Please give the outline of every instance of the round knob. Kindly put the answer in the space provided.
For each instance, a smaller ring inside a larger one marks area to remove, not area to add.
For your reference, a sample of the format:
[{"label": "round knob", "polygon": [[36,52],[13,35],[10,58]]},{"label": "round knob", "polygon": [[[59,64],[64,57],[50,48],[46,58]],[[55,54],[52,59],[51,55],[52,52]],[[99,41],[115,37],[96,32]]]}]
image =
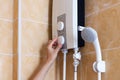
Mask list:
[{"label": "round knob", "polygon": [[58,39],[58,43],[63,44],[65,43],[64,37],[63,36],[59,36]]},{"label": "round knob", "polygon": [[58,22],[57,26],[58,30],[63,30],[64,26],[64,23],[60,21],[61,22]]}]

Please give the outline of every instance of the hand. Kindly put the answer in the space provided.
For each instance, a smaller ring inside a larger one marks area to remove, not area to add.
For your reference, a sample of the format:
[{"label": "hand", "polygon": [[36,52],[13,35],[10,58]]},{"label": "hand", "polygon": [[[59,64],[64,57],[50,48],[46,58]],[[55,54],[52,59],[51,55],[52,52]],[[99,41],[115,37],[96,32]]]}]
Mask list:
[{"label": "hand", "polygon": [[56,37],[54,40],[50,41],[49,42],[47,49],[48,54],[48,58],[47,61],[39,72],[35,77],[34,80],[44,80],[46,74],[53,63],[56,58],[59,51],[62,46],[62,45],[58,43],[58,39]]},{"label": "hand", "polygon": [[53,40],[49,41],[48,48],[47,46],[48,54],[48,59],[53,60],[55,60],[58,54],[58,53],[62,46],[63,45],[58,43],[58,39],[56,38]]}]

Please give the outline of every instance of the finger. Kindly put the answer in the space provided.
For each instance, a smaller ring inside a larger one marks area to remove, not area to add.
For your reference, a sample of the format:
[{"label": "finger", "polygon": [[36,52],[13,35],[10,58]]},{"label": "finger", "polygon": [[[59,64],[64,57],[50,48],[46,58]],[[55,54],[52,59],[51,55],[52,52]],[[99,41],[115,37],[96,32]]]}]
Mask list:
[{"label": "finger", "polygon": [[58,44],[58,46],[56,48],[56,52],[57,52],[62,48],[62,44]]},{"label": "finger", "polygon": [[52,46],[57,46],[58,44],[58,42],[54,42]]},{"label": "finger", "polygon": [[52,47],[55,42],[56,44],[57,38],[56,38],[54,39],[53,39],[49,45],[50,46]]}]

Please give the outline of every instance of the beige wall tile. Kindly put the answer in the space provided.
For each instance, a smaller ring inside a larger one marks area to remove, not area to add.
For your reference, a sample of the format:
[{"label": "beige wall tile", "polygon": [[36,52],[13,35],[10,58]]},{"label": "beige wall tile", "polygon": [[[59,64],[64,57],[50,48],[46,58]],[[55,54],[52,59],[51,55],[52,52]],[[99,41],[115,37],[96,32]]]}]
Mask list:
[{"label": "beige wall tile", "polygon": [[0,0],[0,17],[2,18],[13,19],[13,0]]},{"label": "beige wall tile", "polygon": [[[120,34],[120,30],[119,32],[120,26],[119,28],[120,24],[119,22],[120,20],[119,16],[120,10],[119,11],[120,5],[115,7],[114,7],[103,12],[98,15],[98,17],[95,17],[99,19],[99,23],[98,21],[96,28],[97,26],[96,30],[97,29],[99,36],[101,44],[101,47],[104,48],[110,48],[119,47],[120,45],[120,41],[119,43],[120,37],[118,34]],[[119,42],[116,42],[117,41]]]},{"label": "beige wall tile", "polygon": [[49,6],[50,4],[49,0],[22,0],[22,11],[23,9],[22,13],[22,17],[25,18],[35,20],[41,22],[43,22],[48,23],[49,15],[49,8],[53,6]]},{"label": "beige wall tile", "polygon": [[98,15],[99,11],[100,11],[110,7],[119,3],[120,3],[120,0],[85,0],[85,10],[86,16],[90,15],[94,13],[94,16],[96,12]]},{"label": "beige wall tile", "polygon": [[[36,70],[37,68],[37,72],[39,70],[38,66],[42,67],[44,61],[43,57],[46,50],[46,44],[45,46],[43,45],[47,43],[49,35],[51,38],[51,35],[48,30],[51,29],[47,26],[49,17],[51,20],[51,16],[49,15],[51,12],[51,6],[49,6],[51,2],[50,2],[47,0],[31,1],[33,0],[23,0],[22,3],[23,4],[22,9],[23,9],[22,18],[23,18],[28,20],[30,21],[24,21],[22,23],[22,54],[27,55],[22,57],[22,79],[25,80],[32,79],[35,74],[37,73]],[[105,80],[119,80],[119,54],[116,55],[116,53],[120,53],[120,51],[119,49],[115,50],[110,50],[112,49],[119,48],[120,46],[120,38],[119,34],[120,34],[119,28],[120,24],[119,23],[120,19],[119,17],[120,9],[119,11],[120,6],[119,3],[120,1],[118,0],[86,0],[86,26],[90,26],[94,28],[98,33],[99,38],[102,50],[103,59],[105,60],[107,65],[106,64],[107,73],[106,71],[103,75],[102,73],[102,79]],[[87,42],[84,48],[81,48],[82,54],[83,54],[82,59],[78,68],[78,79],[81,80],[97,80],[97,73],[94,72],[92,66],[94,61],[96,61],[96,53],[95,55],[93,44]],[[57,60],[56,65],[53,65],[49,72],[46,76],[45,80],[62,80],[63,68],[63,56],[61,55],[60,54]],[[73,80],[73,64],[72,51],[69,52],[72,54],[68,54],[67,59],[67,80]],[[45,24],[40,24],[43,22],[47,23]],[[41,60],[38,56],[41,56],[42,58]],[[90,14],[94,12],[97,14]],[[34,21],[33,22],[29,22],[31,21],[29,20]],[[40,22],[42,22],[41,23],[37,23]],[[31,56],[28,55],[32,54],[31,55]],[[42,66],[41,64],[42,61]],[[117,71],[115,70],[118,69]],[[33,3],[34,1],[34,5]]]},{"label": "beige wall tile", "polygon": [[[120,24],[119,22],[120,20],[119,16],[120,10],[119,11],[120,5],[115,7],[114,7],[101,12],[97,15],[93,15],[86,18],[86,26],[90,26],[94,28],[98,33],[98,36],[100,41],[101,47],[102,49],[106,49],[118,47],[120,46],[120,35],[119,37],[120,32],[119,30],[120,26],[119,28]],[[87,43],[84,50],[86,52],[92,51],[95,49],[89,48],[91,47],[88,47],[92,45]]]},{"label": "beige wall tile", "polygon": [[106,51],[107,55],[106,62],[107,66],[106,71],[105,75],[106,73],[106,80],[119,80],[120,78],[119,73],[120,75],[120,63],[119,65],[120,57],[120,48],[112,50],[109,51]]},{"label": "beige wall tile", "polygon": [[[41,58],[37,56],[22,56],[22,80],[29,80],[27,79],[33,80],[33,79],[35,76],[40,70],[43,65],[46,61],[46,58],[45,57],[41,57]],[[45,79],[45,80],[49,80],[50,79],[55,80],[55,66],[53,63],[53,65],[50,69],[48,73],[46,74]]]},{"label": "beige wall tile", "polygon": [[12,53],[12,49],[13,45],[11,44],[13,44],[12,39],[13,41],[13,23],[10,22],[0,21],[0,52],[5,53]]},{"label": "beige wall tile", "polygon": [[22,26],[23,24],[22,31],[22,53],[25,54],[34,53],[39,54],[41,51],[46,50],[46,46],[47,48],[46,44],[48,41],[48,25],[46,24],[33,23],[31,22],[23,21]]},{"label": "beige wall tile", "polygon": [[114,5],[118,3],[120,3],[120,0],[99,0],[98,3],[100,8],[103,9]]},{"label": "beige wall tile", "polygon": [[87,15],[96,11],[97,8],[98,10],[98,6],[99,7],[97,2],[99,1],[97,0],[85,0],[85,13],[86,17]]},{"label": "beige wall tile", "polygon": [[11,56],[0,55],[0,80],[13,80],[13,64],[12,66],[13,61],[13,57]]},{"label": "beige wall tile", "polygon": [[83,55],[82,58],[81,62],[82,68],[82,80],[97,80],[97,75],[93,70],[92,66],[93,64],[96,60],[96,55],[94,54],[86,54],[88,55]]},{"label": "beige wall tile", "polygon": [[[120,74],[119,67],[119,58],[120,48],[119,50],[120,44],[120,35],[119,37],[120,31],[119,32],[120,26],[119,28],[120,24],[119,22],[120,20],[119,16],[120,10],[119,11],[120,5],[120,0],[97,0],[99,1],[93,0],[86,0],[86,26],[90,26],[94,28],[98,33],[98,35],[100,42],[102,50],[103,61],[104,59],[106,62],[106,72],[102,74],[102,80],[119,80],[119,72]],[[82,61],[82,80],[97,80],[97,74],[93,71],[92,67],[93,63],[96,59],[96,54],[95,56],[93,45],[87,42],[84,48],[81,48],[82,54],[83,52]],[[96,13],[92,14],[90,14],[94,12]],[[117,72],[116,70],[117,68]]]},{"label": "beige wall tile", "polygon": [[32,77],[33,79],[32,75],[35,74],[37,73],[34,73],[34,72],[38,66],[40,61],[40,57],[28,56],[22,56],[22,80],[27,80]]},{"label": "beige wall tile", "polygon": [[46,80],[51,80],[49,79],[53,80],[56,80],[56,69],[55,71],[56,68],[54,63],[51,68],[50,68],[48,73],[46,74],[45,79]]},{"label": "beige wall tile", "polygon": [[[103,55],[101,56],[103,56],[103,60],[106,61],[106,72],[104,73],[102,73],[102,80],[117,80],[120,78],[119,74],[120,72],[119,68],[120,70],[119,66],[120,68],[119,62],[120,58],[119,60],[120,55],[119,52],[120,52],[120,48],[114,48],[116,49],[106,50],[102,51]],[[93,64],[96,60],[96,55],[94,52],[90,54],[86,54],[82,56],[82,63],[81,61],[82,65],[81,63],[82,67],[82,80],[89,80],[87,79],[92,80],[97,79],[97,75],[93,70],[92,66]]]},{"label": "beige wall tile", "polygon": [[[80,62],[81,62],[80,66],[81,64],[81,74],[82,80],[97,80],[98,76],[97,78],[97,74],[93,69],[93,63],[96,62],[96,53],[94,52],[86,54],[84,54],[82,56],[82,58]],[[108,63],[107,60],[107,53],[104,51],[102,51],[102,60],[106,61],[106,63]],[[102,73],[102,80],[109,80],[107,79],[106,78],[106,72],[104,73]],[[106,64],[106,66],[107,66],[107,65]]]}]

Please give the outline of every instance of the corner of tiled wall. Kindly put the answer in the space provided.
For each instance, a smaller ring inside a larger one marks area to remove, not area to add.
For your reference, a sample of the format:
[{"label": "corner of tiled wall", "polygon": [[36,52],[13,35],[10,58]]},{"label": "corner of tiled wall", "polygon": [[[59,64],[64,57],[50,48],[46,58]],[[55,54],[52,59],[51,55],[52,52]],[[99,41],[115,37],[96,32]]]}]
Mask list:
[{"label": "corner of tiled wall", "polygon": [[13,22],[14,20],[13,25],[13,55],[14,53],[13,62],[13,80],[17,80],[18,76],[17,72],[18,70],[18,0],[12,0],[14,1],[13,8]]}]

